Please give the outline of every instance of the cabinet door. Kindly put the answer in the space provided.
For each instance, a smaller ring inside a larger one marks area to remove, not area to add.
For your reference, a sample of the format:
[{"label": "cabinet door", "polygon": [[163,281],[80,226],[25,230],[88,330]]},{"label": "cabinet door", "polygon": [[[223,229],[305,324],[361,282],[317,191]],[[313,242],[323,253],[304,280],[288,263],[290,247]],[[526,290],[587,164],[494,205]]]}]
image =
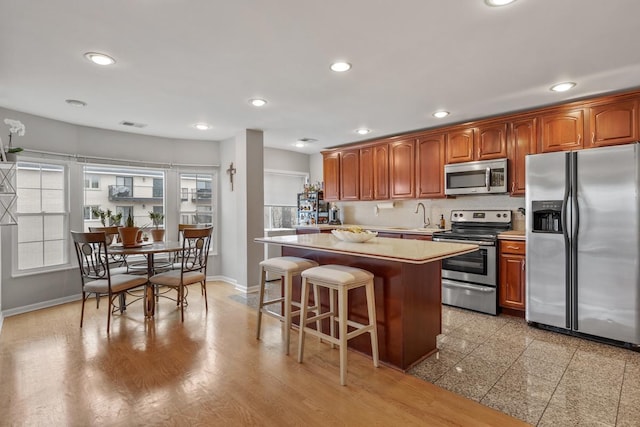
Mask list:
[{"label": "cabinet door", "polygon": [[366,147],[361,149],[359,155],[360,169],[360,175],[359,179],[360,187],[360,200],[374,200],[374,147]]},{"label": "cabinet door", "polygon": [[339,200],[340,192],[340,152],[334,152],[332,153],[323,153],[323,168],[324,190],[324,199],[330,201]]},{"label": "cabinet door", "polygon": [[435,134],[422,137],[417,140],[416,147],[416,159],[417,163],[416,168],[416,176],[417,198],[439,198],[444,197],[444,174],[445,148],[446,134]]},{"label": "cabinet door", "polygon": [[590,107],[589,112],[590,147],[597,147],[621,144],[633,142],[638,140],[638,102],[635,100],[628,100],[599,105]]},{"label": "cabinet door", "polygon": [[359,200],[359,150],[346,150],[341,152],[340,157],[340,200],[356,201]]},{"label": "cabinet door", "polygon": [[536,153],[536,118],[518,120],[511,124],[511,140],[509,146],[509,161],[510,159],[509,171],[511,183],[511,195],[525,195],[525,182],[526,176],[525,163],[525,159],[527,155]]},{"label": "cabinet door", "polygon": [[562,151],[579,149],[583,148],[584,119],[584,114],[583,109],[573,109],[544,114],[540,116],[540,152],[547,152]]},{"label": "cabinet door", "polygon": [[389,199],[389,148],[387,143],[373,146],[373,160],[374,174],[373,172],[374,180],[374,199],[379,200]]},{"label": "cabinet door", "polygon": [[446,160],[447,164],[471,161],[473,160],[473,153],[474,129],[460,129],[449,132],[446,149]]},{"label": "cabinet door", "polygon": [[389,144],[390,174],[390,196],[395,199],[410,198],[415,197],[415,144],[413,139],[409,140],[397,141]]},{"label": "cabinet door", "polygon": [[500,259],[500,285],[499,294],[500,306],[503,307],[521,310],[525,310],[525,257],[521,255],[501,254]]},{"label": "cabinet door", "polygon": [[499,123],[478,127],[475,141],[476,151],[475,160],[483,160],[498,159],[507,157],[507,123]]}]

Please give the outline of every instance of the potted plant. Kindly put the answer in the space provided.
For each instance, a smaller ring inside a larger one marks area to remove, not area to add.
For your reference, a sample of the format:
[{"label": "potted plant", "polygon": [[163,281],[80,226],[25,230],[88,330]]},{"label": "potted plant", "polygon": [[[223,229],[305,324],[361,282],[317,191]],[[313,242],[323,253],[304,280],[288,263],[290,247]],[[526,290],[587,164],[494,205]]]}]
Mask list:
[{"label": "potted plant", "polygon": [[140,230],[137,226],[136,228],[130,209],[127,219],[125,221],[125,226],[118,229],[120,237],[123,247],[132,246],[136,246],[138,241],[138,237]]},{"label": "potted plant", "polygon": [[110,226],[120,226],[121,224],[122,216],[122,212],[120,212],[109,216],[109,222]]},{"label": "potted plant", "polygon": [[99,218],[101,223],[103,227],[106,226],[106,218],[110,218],[111,214],[110,210],[105,211],[99,208],[92,208],[92,213],[94,216]]},{"label": "potted plant", "polygon": [[151,234],[154,242],[159,242],[163,240],[165,232],[165,230],[160,228],[164,218],[164,214],[160,212],[149,211],[149,216],[152,221],[155,228],[151,230]]}]

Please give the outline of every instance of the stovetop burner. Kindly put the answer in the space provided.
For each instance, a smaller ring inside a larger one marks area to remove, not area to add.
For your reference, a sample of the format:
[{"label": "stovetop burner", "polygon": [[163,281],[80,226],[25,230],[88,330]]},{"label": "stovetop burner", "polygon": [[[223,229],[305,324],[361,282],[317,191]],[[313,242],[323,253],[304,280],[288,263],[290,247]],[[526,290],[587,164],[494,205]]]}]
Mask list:
[{"label": "stovetop burner", "polygon": [[462,240],[476,240],[493,242],[497,240],[497,234],[511,229],[511,211],[505,210],[488,210],[476,211],[459,210],[451,212],[451,217],[452,229],[449,231],[436,232],[432,234],[434,238],[440,238]]}]

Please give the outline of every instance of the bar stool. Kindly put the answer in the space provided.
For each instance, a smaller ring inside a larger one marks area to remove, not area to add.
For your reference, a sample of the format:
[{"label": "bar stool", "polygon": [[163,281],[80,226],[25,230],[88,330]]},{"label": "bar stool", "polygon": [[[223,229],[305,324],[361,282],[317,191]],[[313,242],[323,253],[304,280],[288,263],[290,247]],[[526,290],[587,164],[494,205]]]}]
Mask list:
[{"label": "bar stool", "polygon": [[[347,357],[347,341],[366,332],[370,334],[373,362],[374,366],[378,368],[378,345],[376,323],[374,288],[374,275],[366,270],[347,266],[329,264],[308,269],[302,272],[301,320],[298,351],[298,362],[302,363],[303,355],[305,334],[309,333],[327,341],[333,345],[338,345],[340,352],[340,384],[345,385],[346,379]],[[348,291],[360,287],[365,287],[369,323],[365,325],[348,319]],[[330,312],[320,313],[320,306],[315,316],[307,318],[308,309],[309,285],[314,287],[314,297],[318,292],[317,287],[329,288]],[[323,333],[321,328],[311,329],[307,324],[326,318],[330,318],[330,335]],[[335,322],[338,322],[339,338],[335,336]],[[337,312],[334,303],[336,295],[338,303]],[[355,328],[351,332],[347,332],[349,327]]]},{"label": "bar stool", "polygon": [[[290,332],[293,317],[300,314],[300,310],[292,311],[292,305],[300,309],[300,304],[296,301],[292,301],[292,284],[294,276],[299,276],[304,270],[318,266],[318,262],[299,257],[285,256],[271,258],[260,262],[261,276],[259,295],[258,313],[256,338],[260,340],[262,316],[263,314],[271,316],[283,321],[283,326],[285,354],[289,354]],[[265,301],[266,292],[265,294],[266,276],[267,272],[284,278],[283,286],[284,290],[282,297]],[[284,303],[284,314],[280,314],[273,311],[269,310],[268,305]],[[309,309],[318,313],[316,306]],[[315,301],[318,301],[317,294],[314,294]]]}]

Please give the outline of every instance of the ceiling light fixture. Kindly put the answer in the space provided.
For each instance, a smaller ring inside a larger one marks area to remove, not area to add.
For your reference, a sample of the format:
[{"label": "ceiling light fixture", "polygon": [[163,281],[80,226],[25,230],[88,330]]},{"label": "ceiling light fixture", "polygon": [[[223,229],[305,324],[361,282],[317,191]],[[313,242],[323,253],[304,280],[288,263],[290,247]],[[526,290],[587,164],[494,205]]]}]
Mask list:
[{"label": "ceiling light fixture", "polygon": [[263,99],[258,98],[254,98],[249,101],[253,106],[257,107],[261,107],[267,104],[267,101]]},{"label": "ceiling light fixture", "polygon": [[485,0],[485,4],[492,7],[498,7],[507,5],[517,0]]},{"label": "ceiling light fixture", "polygon": [[562,92],[567,91],[571,89],[576,86],[576,83],[572,82],[562,82],[564,83],[560,83],[553,85],[550,89],[551,91],[558,92]]},{"label": "ceiling light fixture", "polygon": [[88,52],[84,54],[85,59],[86,58],[97,65],[103,65],[103,66],[115,64],[115,59],[105,54],[93,52]]},{"label": "ceiling light fixture", "polygon": [[371,130],[366,128],[360,128],[356,130],[356,134],[357,133],[361,135],[365,135],[371,132]]},{"label": "ceiling light fixture", "polygon": [[299,140],[293,145],[296,147],[301,148],[305,147],[305,143],[303,141]]},{"label": "ceiling light fixture", "polygon": [[450,113],[447,111],[441,110],[433,113],[433,116],[437,118],[442,118],[447,117]]},{"label": "ceiling light fixture", "polygon": [[197,123],[193,125],[196,129],[201,130],[207,130],[211,128],[211,126],[205,123]]},{"label": "ceiling light fixture", "polygon": [[345,72],[351,69],[351,64],[346,62],[334,62],[336,63],[332,63],[330,67],[332,71],[337,72]]},{"label": "ceiling light fixture", "polygon": [[70,105],[76,107],[83,107],[87,106],[87,103],[79,100],[71,99],[66,99],[65,102]]}]

